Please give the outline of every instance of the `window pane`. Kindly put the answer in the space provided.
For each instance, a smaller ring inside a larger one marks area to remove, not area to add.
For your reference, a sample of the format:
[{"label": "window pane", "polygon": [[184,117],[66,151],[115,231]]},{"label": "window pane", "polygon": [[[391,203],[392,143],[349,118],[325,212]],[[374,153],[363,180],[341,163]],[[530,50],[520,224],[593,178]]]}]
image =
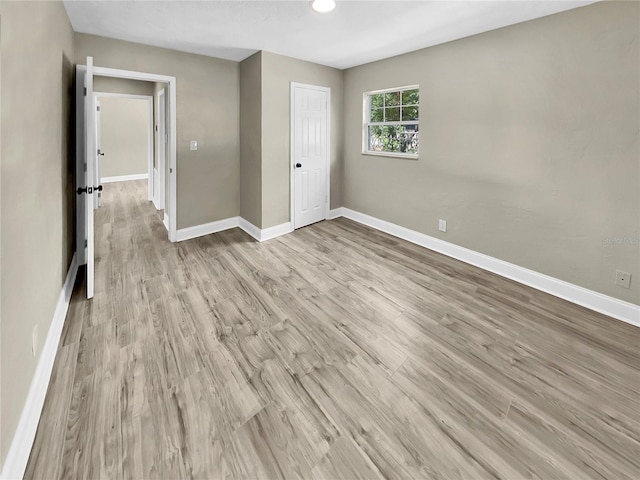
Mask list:
[{"label": "window pane", "polygon": [[412,90],[407,90],[402,92],[402,104],[405,105],[418,105],[419,103],[419,91],[418,89],[414,89]]},{"label": "window pane", "polygon": [[383,94],[372,94],[374,95],[370,95],[370,105],[372,109],[378,107],[383,107],[384,105],[384,98]]},{"label": "window pane", "polygon": [[400,107],[392,107],[388,108],[385,108],[385,121],[388,122],[395,121],[399,121],[400,119]]},{"label": "window pane", "polygon": [[400,105],[400,92],[392,92],[384,94],[385,100],[385,106],[389,107],[390,106],[395,106]]},{"label": "window pane", "polygon": [[413,154],[417,154],[419,145],[418,138],[418,124],[404,126],[369,126],[369,150],[376,152],[404,153]]},{"label": "window pane", "polygon": [[370,121],[373,122],[382,122],[384,121],[383,116],[384,110],[381,108],[372,108],[371,113]]},{"label": "window pane", "polygon": [[418,134],[417,125],[415,125],[415,130],[411,131],[407,131],[402,134],[400,138],[400,152],[405,153],[414,154],[418,154]]},{"label": "window pane", "polygon": [[418,107],[416,106],[402,107],[402,108],[402,119],[403,121],[407,121],[418,120]]}]

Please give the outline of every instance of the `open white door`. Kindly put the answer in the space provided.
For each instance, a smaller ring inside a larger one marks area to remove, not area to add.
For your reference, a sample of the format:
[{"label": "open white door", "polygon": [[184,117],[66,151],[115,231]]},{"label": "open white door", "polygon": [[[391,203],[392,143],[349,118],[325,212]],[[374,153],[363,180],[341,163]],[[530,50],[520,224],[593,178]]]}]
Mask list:
[{"label": "open white door", "polygon": [[76,254],[79,265],[86,265],[86,243],[87,236],[86,215],[85,208],[86,204],[83,192],[86,188],[85,159],[86,152],[85,139],[85,98],[84,94],[86,70],[86,66],[82,65],[76,65],[76,166],[75,185],[77,194],[76,197]]},{"label": "open white door", "polygon": [[95,181],[97,157],[95,130],[96,113],[95,101],[93,93],[93,57],[87,57],[86,67],[84,96],[85,116],[85,154],[86,164],[85,179],[86,191],[81,195],[85,198],[86,244],[86,268],[87,279],[86,283],[87,299],[93,298],[94,294],[95,269],[94,246],[94,192],[98,185]]},{"label": "open white door", "polygon": [[[100,102],[96,97],[95,102],[95,133],[97,156],[94,175],[94,181],[93,185],[100,185],[101,177],[101,167],[102,157],[104,154],[101,150],[101,131],[100,120],[101,116],[100,107]],[[97,210],[101,205],[101,195],[102,193],[99,189],[94,196],[94,206]]]},{"label": "open white door", "polygon": [[329,89],[292,83],[291,108],[292,139],[291,153],[293,182],[292,183],[292,219],[295,229],[326,219],[328,199],[328,162],[329,150],[328,145]]}]

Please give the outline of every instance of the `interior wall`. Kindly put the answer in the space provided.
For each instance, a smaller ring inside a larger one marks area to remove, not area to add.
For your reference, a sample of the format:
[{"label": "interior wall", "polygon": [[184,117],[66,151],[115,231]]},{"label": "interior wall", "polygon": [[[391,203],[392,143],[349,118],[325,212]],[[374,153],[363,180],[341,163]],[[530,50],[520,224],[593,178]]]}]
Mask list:
[{"label": "interior wall", "polygon": [[259,228],[263,227],[262,208],[262,68],[262,52],[258,52],[240,63],[240,216]]},{"label": "interior wall", "polygon": [[[640,166],[638,161],[640,120],[639,8],[638,2],[599,2],[599,3],[347,70],[345,74],[345,149],[344,206],[447,241],[625,301],[640,304]],[[362,155],[363,91],[420,84],[420,154],[417,160]],[[632,273],[631,290],[613,285],[616,268]],[[447,233],[438,232],[438,219],[447,219]]]},{"label": "interior wall", "polygon": [[104,155],[100,157],[100,172],[101,178],[107,177],[143,174],[148,173],[149,163],[149,129],[151,128],[149,114],[149,102],[143,99],[120,97],[99,97],[100,107],[100,149]]},{"label": "interior wall", "polygon": [[[92,56],[96,66],[173,76],[177,77],[177,215],[178,229],[199,225],[239,215],[240,206],[239,191],[239,63],[90,35],[75,33],[76,63],[85,64],[87,56]],[[198,151],[190,151],[189,144],[192,139],[198,141]]]},{"label": "interior wall", "polygon": [[[94,84],[93,88],[94,92],[107,93],[113,93],[139,95],[153,96],[155,91],[155,83],[153,82],[112,77],[94,76]],[[86,64],[86,59],[79,63]]]},{"label": "interior wall", "polygon": [[[0,361],[1,394],[0,427],[0,459],[3,464],[17,427],[35,370],[71,260],[73,248],[74,160],[72,135],[73,33],[62,2],[0,2],[2,71],[0,85],[2,99],[0,133],[2,139],[0,159],[1,230],[0,316],[1,320]],[[36,326],[39,332],[36,355],[31,355],[32,333]]]},{"label": "interior wall", "polygon": [[296,82],[331,88],[331,95],[330,196],[330,209],[343,206],[342,189],[343,163],[342,159],[343,145],[343,71],[337,69],[267,52],[262,52],[262,228],[267,228],[290,221],[290,82]]}]

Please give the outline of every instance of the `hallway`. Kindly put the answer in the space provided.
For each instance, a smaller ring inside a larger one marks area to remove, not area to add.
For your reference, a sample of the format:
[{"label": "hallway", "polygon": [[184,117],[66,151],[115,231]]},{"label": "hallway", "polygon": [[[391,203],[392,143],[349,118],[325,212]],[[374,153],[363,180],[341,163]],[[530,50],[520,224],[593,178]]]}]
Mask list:
[{"label": "hallway", "polygon": [[146,199],[146,181],[106,184],[103,207],[96,214],[96,292],[93,301],[85,301],[81,281],[76,287],[60,344],[44,409],[25,479],[311,478],[621,478],[633,478],[639,467],[637,451],[640,445],[638,329],[346,220],[326,221],[261,244],[238,229],[172,244],[156,210]]}]

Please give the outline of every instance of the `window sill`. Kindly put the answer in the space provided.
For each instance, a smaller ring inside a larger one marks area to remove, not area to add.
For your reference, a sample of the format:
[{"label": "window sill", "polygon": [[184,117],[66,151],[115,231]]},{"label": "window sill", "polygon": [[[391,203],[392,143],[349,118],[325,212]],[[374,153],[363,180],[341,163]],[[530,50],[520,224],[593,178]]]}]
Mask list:
[{"label": "window sill", "polygon": [[391,157],[403,159],[416,160],[419,158],[419,154],[408,154],[389,152],[380,152],[362,151],[362,155],[376,156],[385,157]]}]

